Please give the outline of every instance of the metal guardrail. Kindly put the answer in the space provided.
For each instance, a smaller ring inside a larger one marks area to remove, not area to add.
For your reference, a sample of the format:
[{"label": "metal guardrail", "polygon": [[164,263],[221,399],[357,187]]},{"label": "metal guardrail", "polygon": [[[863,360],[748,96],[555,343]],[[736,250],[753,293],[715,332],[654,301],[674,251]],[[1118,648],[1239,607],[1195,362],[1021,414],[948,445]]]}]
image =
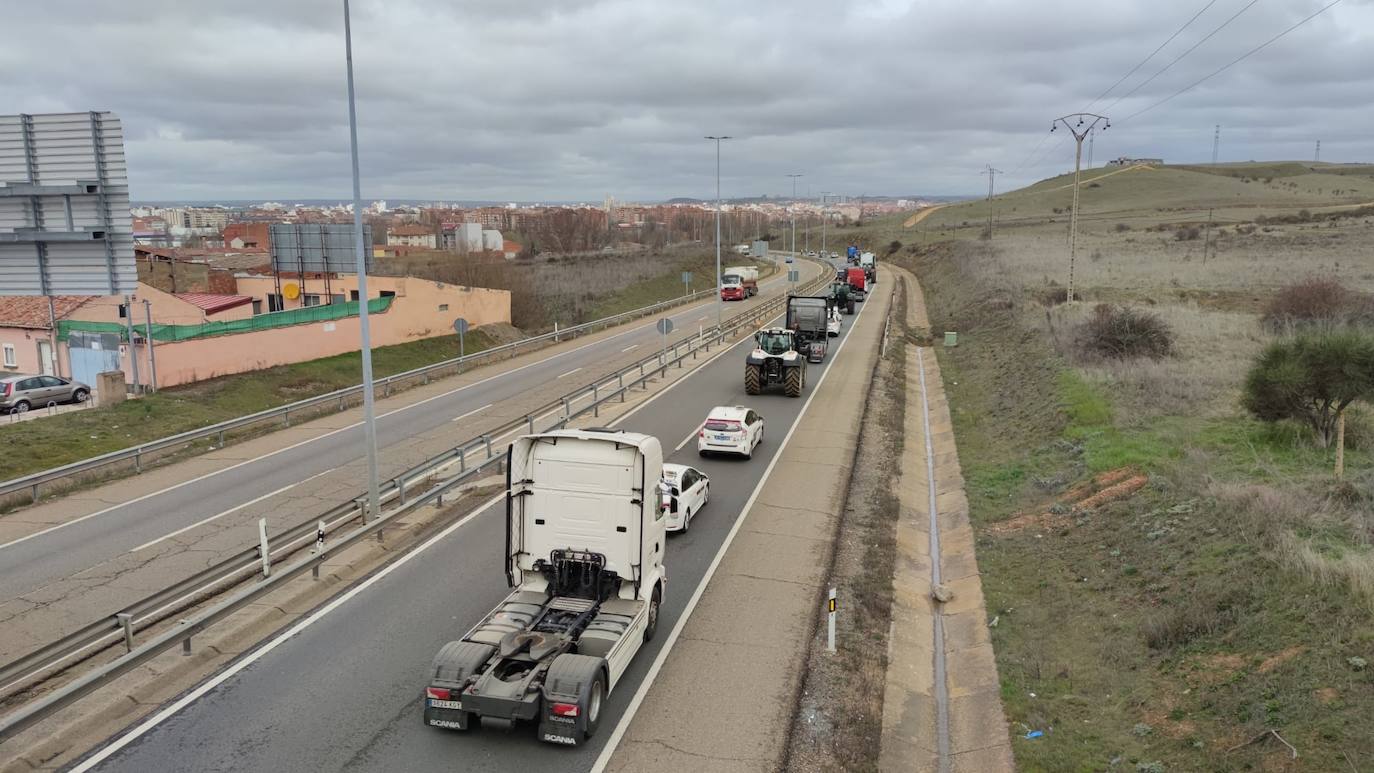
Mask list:
[{"label": "metal guardrail", "polygon": [[[128,652],[0,718],[0,741],[6,738],[179,643],[189,655],[192,636],[311,568],[315,573],[326,558],[419,507],[434,502],[503,460],[499,444],[508,435],[536,431],[536,425],[552,415],[557,418],[539,431],[560,428],[614,400],[623,402],[630,390],[717,345],[722,345],[741,329],[778,315],[786,304],[784,295],[729,318],[721,328],[713,327],[649,355],[607,377],[566,394],[525,415],[445,451],[386,481],[380,493],[383,506],[394,503],[395,508],[369,520],[364,494],[276,534],[265,553],[261,545],[249,548],[5,665],[0,667],[0,694],[9,694],[46,675],[50,675],[123,640]],[[134,645],[135,635],[226,588],[250,578],[257,572],[264,576],[223,601],[184,619],[140,645]],[[362,525],[339,538],[328,550],[320,549],[281,569],[269,569],[274,558],[281,561],[323,536],[325,541],[358,518]],[[825,273],[800,289],[811,293],[829,282]],[[460,471],[431,486],[424,484],[450,472],[455,463]]]},{"label": "metal guardrail", "polygon": [[[0,482],[0,498],[28,490],[33,503],[39,499],[41,486],[116,464],[132,461],[136,471],[141,472],[145,456],[210,437],[217,437],[217,447],[225,446],[225,433],[268,421],[279,421],[289,427],[292,412],[298,413],[336,403],[339,412],[350,407],[350,398],[361,399],[362,388],[360,384],[226,421],[6,481]],[[510,356],[522,348],[572,338],[712,296],[714,287],[662,302],[597,320],[508,343],[468,355],[435,363],[375,380],[374,387],[384,397],[389,395],[393,386],[418,379],[423,383],[448,371],[456,372],[473,363]]]}]

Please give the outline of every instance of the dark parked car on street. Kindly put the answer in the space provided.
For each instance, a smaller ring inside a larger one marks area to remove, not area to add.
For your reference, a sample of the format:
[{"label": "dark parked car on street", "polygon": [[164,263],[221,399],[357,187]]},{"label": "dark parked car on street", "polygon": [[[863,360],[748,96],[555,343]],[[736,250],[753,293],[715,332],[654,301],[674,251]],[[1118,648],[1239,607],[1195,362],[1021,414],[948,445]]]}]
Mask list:
[{"label": "dark parked car on street", "polygon": [[0,413],[24,413],[35,407],[43,407],[51,403],[83,403],[89,398],[91,389],[88,385],[69,379],[48,375],[13,375],[0,378]]}]

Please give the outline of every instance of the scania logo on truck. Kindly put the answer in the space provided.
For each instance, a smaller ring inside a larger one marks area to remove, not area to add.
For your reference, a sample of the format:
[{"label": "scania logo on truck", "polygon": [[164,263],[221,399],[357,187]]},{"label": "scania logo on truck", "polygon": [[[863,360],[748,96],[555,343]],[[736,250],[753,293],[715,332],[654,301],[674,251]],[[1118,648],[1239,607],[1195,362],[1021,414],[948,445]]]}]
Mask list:
[{"label": "scania logo on truck", "polygon": [[576,745],[576,739],[550,734],[544,734],[541,739],[548,742],[558,743],[568,745]]}]

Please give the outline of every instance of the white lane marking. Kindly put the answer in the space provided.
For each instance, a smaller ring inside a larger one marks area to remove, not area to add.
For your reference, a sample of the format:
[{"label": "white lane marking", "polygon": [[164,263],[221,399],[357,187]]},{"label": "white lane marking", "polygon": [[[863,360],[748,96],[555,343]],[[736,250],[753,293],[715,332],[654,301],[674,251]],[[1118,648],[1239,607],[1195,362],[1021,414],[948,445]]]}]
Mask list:
[{"label": "white lane marking", "polygon": [[492,402],[485,405],[462,414],[450,420],[452,422],[456,422],[493,406]]},{"label": "white lane marking", "polygon": [[[361,426],[363,422],[359,421],[291,445],[134,498],[41,530],[0,545],[0,551],[50,533],[155,497],[210,478]],[[395,409],[376,416],[378,420],[425,404],[550,361],[632,333],[653,328],[655,323],[633,328],[542,359]]]},{"label": "white lane marking", "polygon": [[698,436],[698,434],[704,426],[704,422],[693,429],[674,449],[674,453],[679,451],[690,441]]},{"label": "white lane marking", "polygon": [[[782,456],[796,429],[832,368],[828,366],[818,380],[756,486],[697,586],[687,604],[616,726],[612,734],[591,769],[590,773],[603,773],[616,749],[702,596],[762,490]],[[836,349],[833,356],[837,357],[851,338],[847,335]],[[856,324],[863,311],[854,317]]]},{"label": "white lane marking", "polygon": [[582,367],[579,367],[572,370],[566,372],[556,377],[558,379],[560,379],[578,372],[582,370]]},{"label": "white lane marking", "polygon": [[163,709],[71,770],[75,773],[91,770],[110,756],[258,660],[323,617],[382,579],[505,498],[504,492],[492,498],[474,511],[432,537],[417,548],[383,567],[375,574],[310,615],[247,656],[233,664],[171,705]]},{"label": "white lane marking", "polygon": [[704,317],[700,317],[697,321],[704,321],[708,320],[708,317],[706,316],[702,316]]},{"label": "white lane marking", "polygon": [[633,344],[626,347],[621,350],[621,353],[625,353],[637,348],[640,344]]},{"label": "white lane marking", "polygon": [[127,552],[134,553],[191,530],[197,527],[231,514],[321,476],[322,476],[339,468],[335,467],[318,473],[300,481],[283,486],[273,491],[181,528],[132,549]]},{"label": "white lane marking", "polygon": [[[357,586],[349,590],[317,611],[219,673],[172,704],[161,710],[72,769],[72,773],[83,773],[92,769],[112,755],[148,732],[299,633],[432,546],[502,500],[506,494],[499,494],[410,552],[400,557]],[[724,347],[715,355],[707,359],[683,378],[673,382],[620,417],[609,422],[609,426],[616,426],[693,376],[703,371],[705,367],[750,339],[746,339]],[[817,386],[824,382],[824,373]],[[674,628],[674,640],[678,629]]]}]

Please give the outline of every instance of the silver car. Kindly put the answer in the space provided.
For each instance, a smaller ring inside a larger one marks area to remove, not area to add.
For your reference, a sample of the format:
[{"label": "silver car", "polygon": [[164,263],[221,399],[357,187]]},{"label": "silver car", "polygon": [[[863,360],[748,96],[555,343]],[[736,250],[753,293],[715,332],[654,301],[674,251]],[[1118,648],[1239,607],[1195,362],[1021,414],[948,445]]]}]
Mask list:
[{"label": "silver car", "polygon": [[72,380],[49,375],[28,376],[24,375],[0,377],[0,413],[24,413],[35,407],[42,407],[52,403],[83,403],[89,398],[91,389],[88,385]]}]

